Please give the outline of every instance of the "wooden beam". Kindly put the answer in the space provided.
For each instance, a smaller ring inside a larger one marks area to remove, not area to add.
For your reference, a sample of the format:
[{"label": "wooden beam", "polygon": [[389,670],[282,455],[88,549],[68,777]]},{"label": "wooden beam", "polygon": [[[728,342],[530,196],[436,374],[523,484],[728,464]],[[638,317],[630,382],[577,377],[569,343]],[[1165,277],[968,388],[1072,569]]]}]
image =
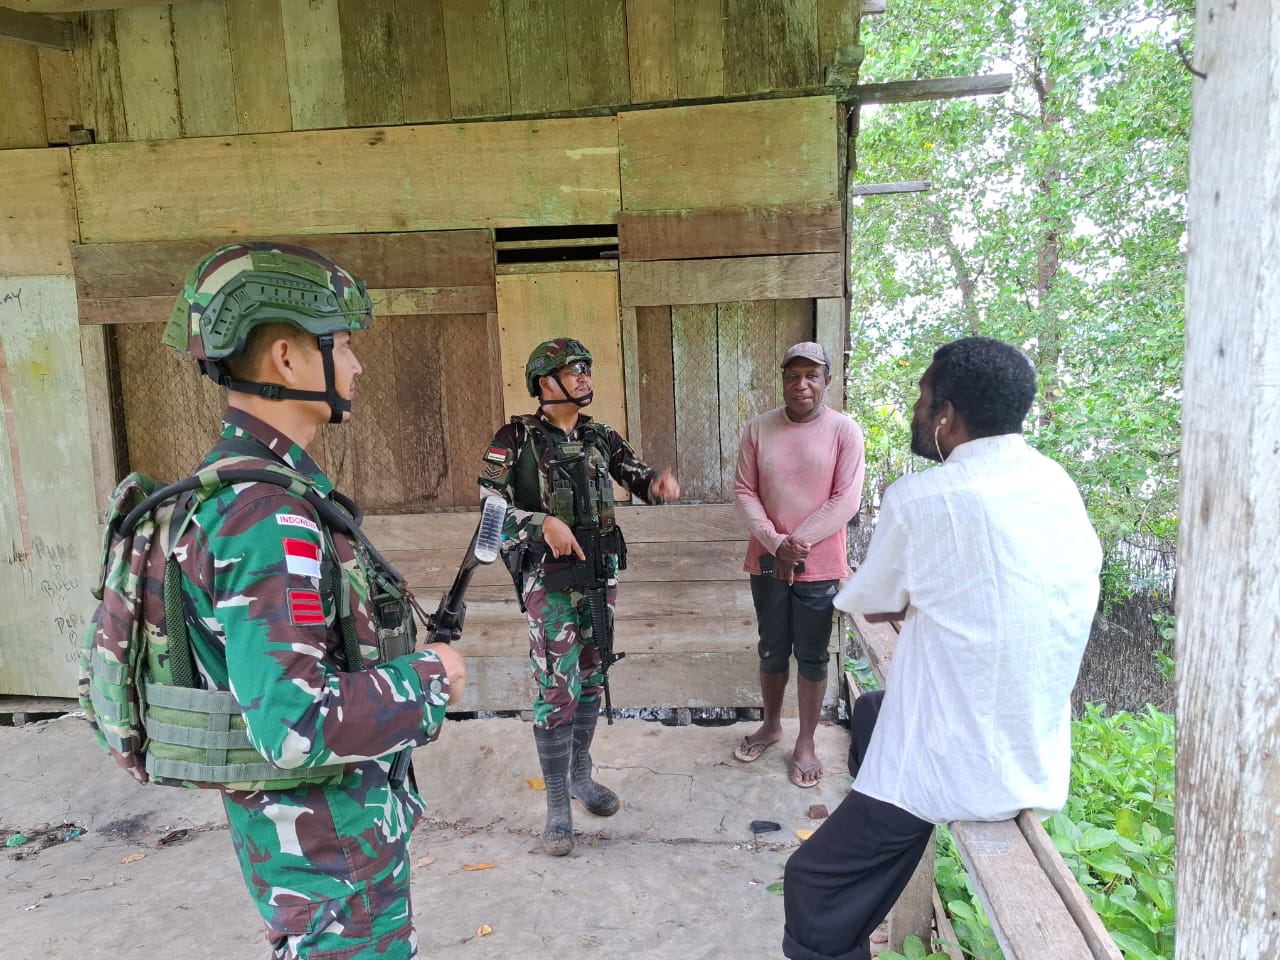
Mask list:
[{"label": "wooden beam", "polygon": [[850,186],[848,191],[849,197],[923,192],[931,190],[932,184],[928,181],[905,181],[897,182],[854,184]]},{"label": "wooden beam", "polygon": [[[490,234],[486,229],[378,234],[338,234],[307,236],[271,236],[266,238],[313,248],[337,261],[362,279],[370,288],[388,291],[456,286],[492,287],[494,273]],[[80,298],[103,299],[174,297],[179,291],[186,273],[200,257],[219,246],[244,238],[224,236],[198,240],[93,244],[76,244],[72,251]]]},{"label": "wooden beam", "polygon": [[619,264],[621,301],[624,306],[699,304],[755,300],[843,297],[843,255],[838,252],[793,256],[774,256],[695,260],[648,261]]},{"label": "wooden beam", "polygon": [[619,258],[624,261],[656,260],[835,252],[843,250],[842,212],[839,203],[807,205],[623,212],[618,217]]},{"label": "wooden beam", "polygon": [[[139,6],[156,5],[156,0],[5,0],[5,6],[18,10],[34,13],[76,13],[90,11],[126,8]],[[196,2],[196,0],[168,0],[169,4]]]},{"label": "wooden beam", "polygon": [[829,90],[822,96],[726,103],[622,111],[616,118],[624,211],[631,212],[775,206],[820,205],[839,202],[837,179],[837,106]]},{"label": "wooden beam", "polygon": [[[618,121],[611,118],[398,126],[91,145],[72,149],[82,240],[103,243],[290,234],[373,233],[506,226],[610,223],[619,209]],[[334,184],[359,184],[360,189],[335,189]]]},{"label": "wooden beam", "polygon": [[1280,819],[1276,756],[1280,746],[1280,706],[1274,682],[1280,674],[1280,644],[1276,643],[1280,591],[1279,508],[1275,493],[1280,480],[1276,410],[1280,410],[1280,304],[1275,292],[1280,256],[1274,213],[1280,200],[1280,146],[1274,137],[1280,121],[1280,22],[1270,5],[1198,3],[1195,49],[1185,82],[1192,86],[1192,118],[1187,215],[1193,234],[1188,247],[1178,552],[1176,781],[1177,887],[1183,894],[1176,921],[1179,957],[1280,957],[1280,866],[1275,845]]},{"label": "wooden beam", "polygon": [[854,85],[840,95],[840,99],[853,101],[863,105],[877,103],[898,103],[1006,93],[1012,86],[1012,74],[1002,73],[963,77],[937,78]]},{"label": "wooden beam", "polygon": [[23,12],[5,7],[0,7],[0,37],[41,47],[63,50],[69,50],[71,46],[71,26],[68,21],[56,19],[42,14]]},{"label": "wooden beam", "polygon": [[1028,810],[1022,810],[1016,819],[1018,827],[1048,879],[1061,898],[1068,912],[1079,928],[1096,960],[1123,960],[1121,952],[1099,919],[1088,899],[1045,830],[1040,820]]},{"label": "wooden beam", "polygon": [[988,918],[995,937],[1009,960],[1088,958],[1093,955],[1081,931],[1063,907],[1061,900],[1012,819],[992,822],[958,821],[949,825],[955,844]]}]

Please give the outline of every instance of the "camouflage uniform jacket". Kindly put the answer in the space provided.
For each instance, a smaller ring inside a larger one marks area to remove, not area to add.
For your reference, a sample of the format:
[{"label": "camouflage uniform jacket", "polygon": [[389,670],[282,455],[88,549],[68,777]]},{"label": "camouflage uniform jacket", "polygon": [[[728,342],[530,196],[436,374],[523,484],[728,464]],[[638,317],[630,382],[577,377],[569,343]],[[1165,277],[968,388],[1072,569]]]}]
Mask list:
[{"label": "camouflage uniform jacket", "polygon": [[[262,482],[230,486],[200,506],[175,551],[184,576],[183,596],[199,678],[207,688],[231,691],[241,706],[252,745],[272,763],[286,770],[345,763],[347,772],[339,781],[290,789],[225,793],[228,819],[245,878],[265,920],[277,930],[289,930],[318,901],[345,897],[390,866],[389,857],[404,857],[404,843],[424,803],[413,790],[391,791],[387,775],[392,754],[403,747],[423,744],[439,735],[450,690],[444,667],[433,653],[417,652],[378,664],[376,631],[367,608],[368,582],[357,549],[346,535],[324,529],[310,504],[283,488]],[[263,459],[277,458],[314,482],[317,492],[327,497],[334,487],[311,457],[286,437],[244,412],[232,409],[225,414],[223,438],[248,438],[262,445]],[[333,564],[342,564],[350,576],[349,605],[365,661],[363,670],[347,671],[337,616],[339,598],[331,597]]]},{"label": "camouflage uniform jacket", "polygon": [[[484,456],[479,482],[482,494],[494,491],[511,503],[503,539],[535,544],[544,544],[542,525],[548,514],[554,514],[553,492],[548,482],[549,463],[558,455],[555,444],[546,444],[547,449],[539,449],[532,434],[540,425],[554,442],[582,442],[590,451],[587,480],[594,485],[606,475],[646,502],[659,504],[664,501],[650,491],[658,472],[642,461],[623,437],[614,429],[580,413],[575,427],[567,434],[554,425],[540,408],[534,415],[514,417],[497,432]],[[531,502],[527,491],[519,489],[518,475],[522,457],[538,456],[539,502]],[[599,518],[600,527],[606,530],[615,525],[612,512]]]}]

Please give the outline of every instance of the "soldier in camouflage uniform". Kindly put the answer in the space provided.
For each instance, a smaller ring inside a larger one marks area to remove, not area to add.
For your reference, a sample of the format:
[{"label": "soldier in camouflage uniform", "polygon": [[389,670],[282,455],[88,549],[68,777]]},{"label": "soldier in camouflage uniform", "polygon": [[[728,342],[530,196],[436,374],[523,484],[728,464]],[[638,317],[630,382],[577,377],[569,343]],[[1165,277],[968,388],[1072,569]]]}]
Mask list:
[{"label": "soldier in camouflage uniform", "polygon": [[[460,697],[466,674],[461,656],[448,645],[431,644],[415,652],[406,637],[401,655],[386,658],[386,617],[371,599],[377,562],[361,541],[329,528],[311,504],[288,489],[265,483],[240,483],[201,504],[175,550],[183,571],[182,594],[199,679],[206,688],[229,691],[243,712],[251,744],[272,764],[300,775],[328,766],[328,776],[285,789],[225,790],[223,795],[233,843],[251,896],[262,915],[274,958],[412,958],[418,954],[410,904],[409,832],[425,805],[414,789],[391,786],[388,773],[394,754],[438,737],[447,705]],[[305,449],[323,423],[349,420],[359,362],[352,351],[351,333],[372,323],[371,304],[363,284],[322,255],[283,244],[239,243],[208,254],[189,275],[163,338],[168,345],[199,360],[201,370],[228,389],[222,438],[205,462],[244,455],[284,466],[309,479],[319,494],[329,498],[334,487]]]},{"label": "soldier in camouflage uniform", "polygon": [[548,589],[543,579],[585,559],[575,533],[598,535],[609,565],[607,591],[608,619],[612,623],[617,587],[616,574],[625,549],[614,516],[611,478],[647,502],[658,504],[679,498],[679,486],[669,470],[657,471],[644,464],[617,431],[578,411],[592,401],[591,353],[577,340],[561,338],[543,342],[530,355],[525,372],[527,389],[541,403],[535,414],[515,417],[497,432],[485,454],[479,480],[482,495],[497,492],[511,505],[504,531],[505,551],[519,558],[511,563],[529,621],[531,669],[538,688],[534,706],[534,735],[545,784],[548,810],[542,841],[545,852],[560,857],[573,848],[570,794],[597,816],[611,816],[620,808],[617,794],[593,780],[590,750],[598,718],[604,678],[600,649],[595,643],[586,599],[579,589]]}]

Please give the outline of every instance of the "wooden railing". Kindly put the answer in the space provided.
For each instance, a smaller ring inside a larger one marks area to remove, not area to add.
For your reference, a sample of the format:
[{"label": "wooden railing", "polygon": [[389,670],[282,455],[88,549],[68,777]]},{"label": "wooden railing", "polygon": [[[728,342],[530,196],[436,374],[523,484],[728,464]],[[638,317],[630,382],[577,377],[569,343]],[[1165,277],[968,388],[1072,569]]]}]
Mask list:
[{"label": "wooden railing", "polygon": [[[958,821],[948,824],[955,845],[965,866],[1006,960],[1122,960],[1121,954],[1037,818],[1025,809],[1015,819],[992,822]],[[915,935],[928,945],[936,927],[939,947],[955,960],[961,960],[954,933],[934,884],[934,845],[932,839],[920,864],[889,917],[889,948],[900,951],[905,937]],[[882,683],[888,673],[898,634],[894,624],[869,622],[858,616],[848,618],[867,656],[872,671]],[[859,692],[856,678],[846,671],[845,680],[851,707]]]}]

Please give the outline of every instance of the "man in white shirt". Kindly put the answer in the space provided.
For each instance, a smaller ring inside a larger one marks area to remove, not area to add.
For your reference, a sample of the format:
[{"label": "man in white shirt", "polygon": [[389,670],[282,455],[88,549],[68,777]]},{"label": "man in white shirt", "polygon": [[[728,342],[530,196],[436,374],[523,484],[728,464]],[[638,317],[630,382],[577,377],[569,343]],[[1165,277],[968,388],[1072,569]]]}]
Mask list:
[{"label": "man in white shirt", "polygon": [[940,347],[922,378],[912,421],[912,451],[944,466],[899,479],[886,491],[866,560],[835,598],[837,608],[877,621],[904,621],[884,694],[859,697],[854,710],[850,769],[856,778],[851,792],[835,813],[790,859],[786,868],[784,954],[793,960],[869,959],[869,936],[888,913],[915,868],[936,822],[1008,819],[1024,808],[1059,810],[1067,798],[1070,755],[1070,697],[1097,603],[1101,551],[1074,483],[1058,465],[1026,446],[1020,433],[1035,395],[1035,373],[1023,353],[1000,341],[972,336]]}]

